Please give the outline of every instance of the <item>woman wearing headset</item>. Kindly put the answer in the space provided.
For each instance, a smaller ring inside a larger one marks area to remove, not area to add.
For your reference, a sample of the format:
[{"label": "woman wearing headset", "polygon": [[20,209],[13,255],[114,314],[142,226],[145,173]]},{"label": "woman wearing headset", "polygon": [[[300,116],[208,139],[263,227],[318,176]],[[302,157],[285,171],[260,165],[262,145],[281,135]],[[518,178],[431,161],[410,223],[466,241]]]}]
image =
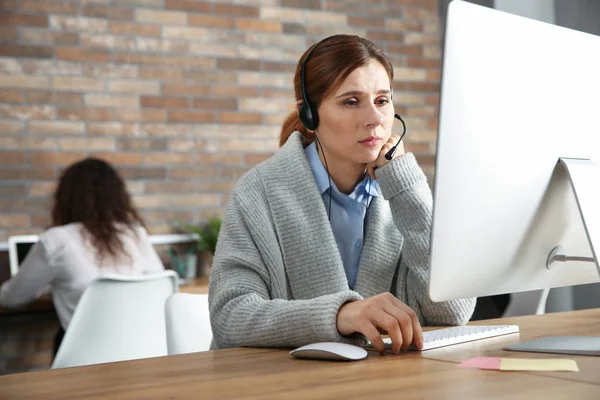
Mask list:
[{"label": "woman wearing headset", "polygon": [[310,47],[300,59],[293,82],[299,110],[288,116],[281,129],[280,150],[269,159],[246,173],[233,189],[221,230],[211,274],[209,297],[214,348],[241,346],[260,347],[295,347],[314,342],[335,341],[362,345],[368,338],[379,353],[384,351],[381,332],[392,338],[392,352],[397,353],[412,344],[420,349],[423,340],[421,324],[453,325],[466,323],[474,310],[475,298],[435,303],[428,298],[428,255],[432,208],[432,197],[425,177],[411,153],[405,153],[398,136],[392,135],[394,109],[391,99],[393,68],[385,54],[369,40],[350,35],[334,35]]}]

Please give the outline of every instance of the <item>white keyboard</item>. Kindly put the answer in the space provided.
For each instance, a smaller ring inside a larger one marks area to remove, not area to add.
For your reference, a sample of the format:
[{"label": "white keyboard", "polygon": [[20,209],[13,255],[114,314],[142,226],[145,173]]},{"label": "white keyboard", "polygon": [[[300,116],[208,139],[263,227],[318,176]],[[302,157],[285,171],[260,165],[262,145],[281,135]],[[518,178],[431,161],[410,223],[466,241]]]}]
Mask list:
[{"label": "white keyboard", "polygon": [[[466,342],[519,332],[519,327],[516,325],[491,325],[487,326],[461,326],[446,328],[425,332],[423,332],[424,340],[423,350],[427,350]],[[390,349],[392,345],[391,338],[383,339],[386,349]],[[415,347],[411,346],[408,350],[417,350]],[[365,347],[372,348],[372,344],[370,343]]]}]

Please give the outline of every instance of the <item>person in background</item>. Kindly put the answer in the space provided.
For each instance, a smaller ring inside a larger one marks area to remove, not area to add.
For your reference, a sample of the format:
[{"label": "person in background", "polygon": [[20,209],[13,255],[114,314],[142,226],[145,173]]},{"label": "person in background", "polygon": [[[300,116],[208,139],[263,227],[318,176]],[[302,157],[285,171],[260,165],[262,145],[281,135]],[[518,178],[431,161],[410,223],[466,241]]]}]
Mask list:
[{"label": "person in background", "polygon": [[[381,354],[384,350],[381,333],[391,336],[393,353],[397,353],[411,345],[421,348],[423,339],[421,325],[454,325],[467,323],[475,307],[475,298],[436,303],[428,297],[428,255],[432,215],[432,196],[424,174],[412,153],[405,153],[400,137],[392,133],[395,114],[392,98],[393,67],[386,55],[371,41],[352,35],[334,35],[310,47],[299,60],[294,77],[294,91],[298,109],[290,114],[282,125],[279,152],[243,175],[233,189],[222,225],[212,268],[209,291],[210,315],[214,339],[212,348],[247,347],[293,347],[315,342],[334,341],[362,345],[369,339]],[[397,151],[390,161],[384,156],[398,143]]]},{"label": "person in background", "polygon": [[50,288],[55,307],[61,326],[55,338],[54,355],[57,351],[80,298],[91,282],[104,274],[140,275],[163,272],[164,267],[150,241],[141,217],[134,207],[123,180],[112,166],[100,159],[87,158],[68,167],[60,177],[54,196],[54,202],[51,214],[51,227],[39,236],[39,242],[33,246],[21,264],[18,273],[0,286],[0,305],[7,308],[18,308],[34,300]]}]

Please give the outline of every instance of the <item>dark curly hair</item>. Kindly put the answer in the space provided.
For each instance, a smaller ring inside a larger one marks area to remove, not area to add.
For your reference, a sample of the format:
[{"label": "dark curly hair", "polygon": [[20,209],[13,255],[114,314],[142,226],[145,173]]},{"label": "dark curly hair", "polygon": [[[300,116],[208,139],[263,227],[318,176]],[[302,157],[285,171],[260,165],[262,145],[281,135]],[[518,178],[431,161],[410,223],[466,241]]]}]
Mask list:
[{"label": "dark curly hair", "polygon": [[136,210],[126,189],[125,182],[114,168],[106,161],[95,158],[87,158],[71,165],[62,172],[54,197],[54,203],[51,216],[52,220],[52,226],[59,226],[74,223],[81,223],[90,235],[91,242],[97,251],[97,257],[102,261],[108,259],[116,260],[123,255],[129,257],[118,235],[128,230],[135,234],[134,226],[139,225],[144,226],[144,222]]}]

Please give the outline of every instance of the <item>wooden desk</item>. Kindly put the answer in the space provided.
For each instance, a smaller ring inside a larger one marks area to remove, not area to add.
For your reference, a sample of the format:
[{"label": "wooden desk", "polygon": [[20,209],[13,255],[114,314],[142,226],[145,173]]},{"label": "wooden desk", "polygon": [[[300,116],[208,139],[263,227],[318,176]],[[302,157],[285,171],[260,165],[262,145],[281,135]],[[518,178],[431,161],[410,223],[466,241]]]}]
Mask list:
[{"label": "wooden desk", "polygon": [[197,278],[191,281],[183,283],[179,288],[179,292],[183,293],[200,294],[208,294],[209,278],[207,277],[200,277],[202,278]]},{"label": "wooden desk", "polygon": [[[588,357],[589,363],[580,363],[580,373],[569,373],[567,378],[561,373],[543,375],[527,373],[490,371],[457,368],[451,357],[465,359],[465,351],[473,353],[497,349],[500,344],[484,344],[473,347],[455,346],[447,349],[445,360],[435,359],[425,353],[407,353],[399,356],[370,354],[365,361],[346,363],[291,359],[287,350],[271,349],[232,349],[48,371],[0,376],[0,399],[22,398],[151,399],[176,398],[279,399],[328,399],[332,398],[389,399],[437,398],[462,400],[471,398],[502,399],[510,398],[579,399],[597,399],[600,393],[600,383],[583,382],[578,376],[589,376],[600,369],[600,357]],[[600,310],[489,321],[484,323],[519,323],[523,328],[522,338],[541,336],[546,333],[569,330],[569,326],[577,326],[580,333],[591,334],[599,329],[597,321],[600,316]],[[513,353],[528,357],[533,353]]]},{"label": "wooden desk", "polygon": [[[493,357],[520,358],[567,358],[576,360],[580,369],[578,373],[560,372],[535,372],[530,374],[584,382],[600,385],[600,356],[580,356],[543,353],[533,353],[505,351],[501,348],[522,341],[526,341],[548,336],[600,336],[600,309],[593,309],[571,312],[552,313],[541,316],[533,316],[509,318],[474,322],[472,325],[485,325],[508,324],[520,325],[520,333],[508,335],[442,348],[430,350],[422,353],[424,358],[459,363],[474,357],[482,356]],[[598,387],[598,396],[600,399],[600,387]]]}]

